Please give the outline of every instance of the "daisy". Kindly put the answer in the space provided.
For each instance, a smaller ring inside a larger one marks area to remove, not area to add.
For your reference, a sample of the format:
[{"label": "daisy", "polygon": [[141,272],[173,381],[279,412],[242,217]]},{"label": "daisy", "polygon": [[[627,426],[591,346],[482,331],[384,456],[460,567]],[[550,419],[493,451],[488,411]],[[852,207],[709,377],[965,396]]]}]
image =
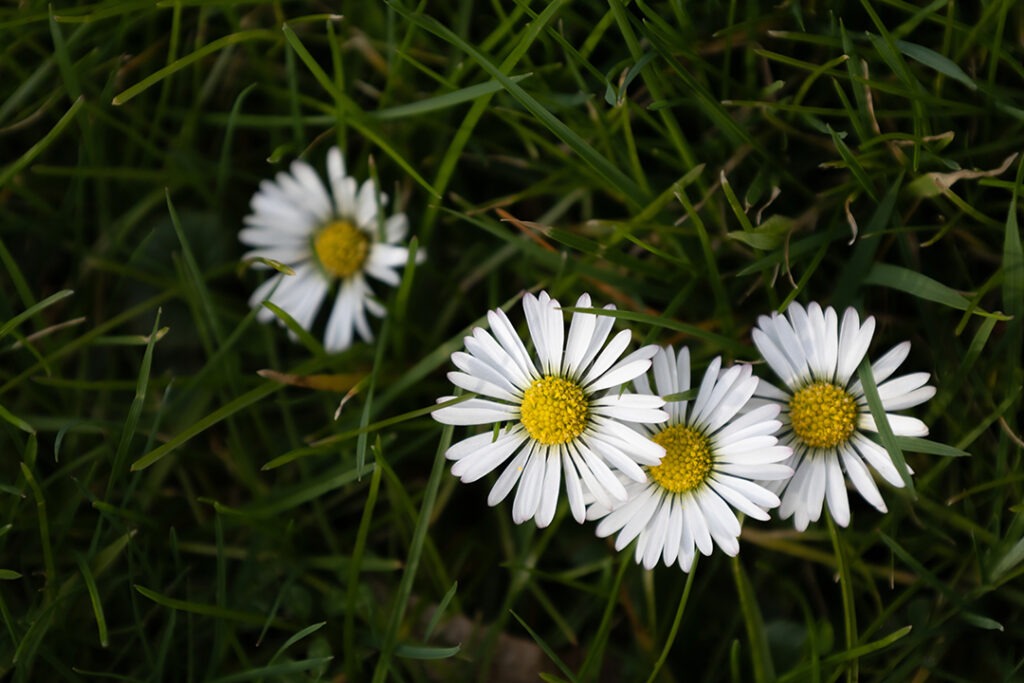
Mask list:
[{"label": "daisy", "polygon": [[[580,524],[585,520],[585,494],[609,505],[626,498],[626,489],[611,468],[621,471],[629,480],[644,481],[641,465],[658,464],[665,449],[621,423],[626,420],[645,424],[665,421],[664,401],[657,396],[622,393],[620,386],[647,371],[657,347],[648,345],[619,360],[631,339],[630,331],[621,331],[607,342],[613,323],[612,317],[578,312],[574,313],[566,336],[560,304],[543,291],[537,296],[526,294],[522,303],[536,355],[531,355],[500,308],[487,313],[491,332],[478,327],[465,340],[466,352],[454,352],[451,360],[460,371],[447,374],[454,385],[482,396],[433,411],[434,419],[446,424],[495,426],[452,445],[445,456],[454,462],[451,472],[465,482],[475,481],[509,461],[489,493],[488,504],[494,507],[518,485],[513,504],[513,520],[518,524],[533,518],[541,528],[553,520],[563,475],[572,514]],[[576,307],[591,308],[590,296],[584,294],[576,301]]]},{"label": "daisy", "polygon": [[370,179],[358,187],[355,179],[346,175],[344,160],[339,149],[333,146],[326,155],[330,194],[312,166],[300,160],[293,161],[291,173],[279,172],[274,181],[264,180],[250,202],[252,213],[244,218],[245,226],[239,233],[240,241],[253,249],[245,254],[246,259],[265,258],[291,266],[295,275],[277,274],[258,286],[249,300],[250,307],[261,307],[257,317],[262,323],[275,320],[274,312],[261,305],[268,300],[290,314],[301,327],[310,330],[323,301],[336,284],[337,289],[324,336],[324,348],[331,353],[351,346],[354,332],[367,342],[374,339],[366,315],[367,311],[378,317],[385,316],[385,309],[375,297],[366,275],[394,287],[401,281],[398,271],[408,261],[408,249],[398,244],[408,232],[408,221],[404,213],[396,213],[383,220],[378,214],[388,199]]},{"label": "daisy", "polygon": [[[790,448],[778,445],[774,434],[780,427],[778,405],[765,405],[740,415],[759,383],[748,364],[721,369],[721,358],[715,358],[707,369],[692,406],[689,401],[673,401],[666,404],[670,417],[666,424],[653,427],[646,425],[637,427],[667,451],[660,463],[645,468],[648,480],[626,484],[628,501],[613,508],[599,501],[588,507],[587,519],[601,519],[595,532],[602,538],[618,532],[614,547],[620,551],[639,536],[634,559],[651,570],[661,558],[668,567],[676,563],[688,573],[698,550],[708,556],[716,545],[729,556],[738,554],[741,526],[734,509],[760,520],[768,520],[767,510],[780,505],[778,496],[753,480],[785,479],[792,475],[792,469],[779,463],[791,456]],[[690,391],[690,357],[686,346],[676,355],[671,346],[660,349],[653,359],[653,375],[658,394],[666,396]],[[646,375],[633,380],[639,394],[653,394]]]},{"label": "daisy", "polygon": [[[896,488],[905,485],[888,452],[867,434],[878,432],[860,381],[852,378],[866,353],[876,325],[873,316],[860,323],[856,310],[847,308],[840,325],[836,311],[812,302],[807,309],[795,302],[787,310],[787,315],[761,316],[752,334],[754,343],[785,387],[778,388],[762,380],[756,395],[760,401],[780,405],[783,425],[780,440],[794,449],[789,464],[796,470],[793,478],[776,489],[783,494],[779,512],[782,519],[793,516],[796,529],[803,531],[811,521],[818,521],[825,499],[834,520],[843,527],[849,524],[850,514],[844,471],[860,495],[882,513],[888,511],[867,466]],[[896,436],[926,436],[929,428],[916,418],[891,412],[922,404],[935,394],[935,388],[926,384],[930,374],[921,372],[889,379],[909,354],[910,342],[902,342],[870,366],[889,425]]]}]

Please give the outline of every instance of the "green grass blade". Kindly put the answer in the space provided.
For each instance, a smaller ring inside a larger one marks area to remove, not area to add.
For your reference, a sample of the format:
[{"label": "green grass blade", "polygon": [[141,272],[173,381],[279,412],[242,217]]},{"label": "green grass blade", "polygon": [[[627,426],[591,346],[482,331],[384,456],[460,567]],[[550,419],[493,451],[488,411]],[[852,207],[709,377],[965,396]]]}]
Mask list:
[{"label": "green grass blade", "polygon": [[891,457],[896,468],[899,472],[910,496],[915,496],[914,485],[901,447],[894,434],[886,416],[886,412],[879,396],[869,360],[866,356],[858,368],[858,377],[861,382],[870,411],[878,429],[878,436],[881,444]]},{"label": "green grass blade", "polygon": [[424,490],[423,499],[410,545],[404,571],[396,595],[388,625],[382,640],[380,656],[372,679],[373,683],[382,683],[388,679],[388,675],[405,613],[420,560],[441,481],[446,469],[444,455],[451,442],[454,427],[449,425],[443,428],[428,482]]},{"label": "green grass blade", "polygon": [[109,644],[108,631],[101,598],[97,586],[95,579],[88,565],[80,555],[77,559],[79,570],[88,591],[97,626],[99,641],[102,647],[106,648]]},{"label": "green grass blade", "polygon": [[151,87],[184,68],[203,59],[209,55],[230,46],[252,41],[279,41],[277,33],[264,29],[254,29],[230,34],[214,40],[188,55],[174,61],[116,95],[112,100],[113,106],[121,106]]},{"label": "green grass blade", "polygon": [[0,189],[4,188],[12,179],[54,143],[64,130],[76,117],[86,101],[83,97],[78,97],[68,110],[45,136],[35,143],[22,155],[0,171]]},{"label": "green grass blade", "polygon": [[[754,675],[754,680],[758,683],[769,683],[776,678],[774,665],[769,647],[764,621],[758,604],[756,595],[745,570],[739,560],[738,556],[732,558],[730,562],[750,646],[751,658],[751,663]],[[654,683],[652,678],[649,683]]]}]

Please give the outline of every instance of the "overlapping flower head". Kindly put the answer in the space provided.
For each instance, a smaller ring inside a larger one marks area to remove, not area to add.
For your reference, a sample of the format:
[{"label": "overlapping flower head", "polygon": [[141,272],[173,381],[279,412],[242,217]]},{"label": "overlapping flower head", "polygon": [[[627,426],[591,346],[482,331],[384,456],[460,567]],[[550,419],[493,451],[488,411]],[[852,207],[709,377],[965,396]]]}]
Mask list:
[{"label": "overlapping flower head", "polygon": [[[658,347],[648,345],[620,359],[630,342],[631,332],[623,329],[609,340],[613,318],[584,312],[573,312],[567,335],[560,303],[543,292],[523,296],[523,307],[534,349],[532,356],[501,309],[488,312],[490,332],[478,327],[465,340],[465,351],[452,354],[452,362],[460,369],[447,375],[454,385],[481,396],[433,411],[434,419],[450,425],[497,425],[452,445],[445,456],[454,462],[451,473],[470,483],[505,465],[488,497],[488,505],[497,505],[516,487],[512,513],[516,524],[533,519],[540,528],[548,525],[555,515],[563,477],[571,512],[578,523],[585,521],[585,494],[609,506],[626,499],[628,493],[613,468],[637,483],[646,480],[641,465],[657,465],[666,451],[663,447],[622,423],[655,424],[669,419],[659,396],[621,392],[621,386],[646,372]],[[578,308],[591,308],[590,296],[585,294],[575,302]],[[438,402],[453,400],[447,395]]]},{"label": "overlapping flower head", "polygon": [[329,352],[340,351],[350,346],[356,333],[366,342],[374,339],[365,312],[383,318],[386,309],[377,301],[366,276],[396,287],[400,281],[398,270],[408,261],[408,248],[399,244],[408,233],[408,221],[404,213],[396,213],[386,218],[379,215],[388,199],[370,179],[359,185],[355,179],[346,175],[345,163],[339,149],[333,146],[326,155],[330,193],[310,164],[300,160],[293,162],[290,173],[279,172],[274,181],[264,180],[250,202],[252,213],[245,217],[239,240],[253,249],[245,254],[246,259],[263,258],[279,262],[294,269],[294,275],[276,274],[256,288],[249,301],[250,307],[261,307],[257,319],[267,323],[275,318],[272,311],[261,305],[267,299],[286,312],[304,329],[311,330],[318,311],[331,288],[338,285],[324,337],[324,346]]},{"label": "overlapping flower head", "polygon": [[[685,572],[690,570],[697,551],[709,556],[716,545],[731,557],[739,552],[740,523],[733,509],[760,520],[770,519],[767,510],[779,506],[780,498],[757,481],[788,479],[793,471],[781,463],[791,455],[790,448],[778,445],[774,435],[781,425],[777,418],[781,406],[768,404],[741,414],[759,383],[747,364],[721,369],[721,358],[715,358],[707,369],[694,401],[669,401],[665,408],[671,416],[666,424],[636,426],[638,431],[665,448],[666,454],[659,464],[645,466],[647,480],[626,482],[627,502],[612,507],[598,500],[588,508],[587,519],[601,519],[595,532],[602,537],[618,532],[615,547],[620,551],[639,536],[635,552],[636,561],[651,570],[661,558],[666,565],[678,564]],[[654,392],[645,375],[633,380],[639,394],[670,396],[690,391],[690,354],[686,346],[676,355],[671,346],[659,349],[653,360]]]},{"label": "overlapping flower head", "polygon": [[[889,453],[868,435],[879,431],[868,407],[861,382],[853,377],[867,351],[876,325],[873,316],[861,323],[855,310],[847,309],[840,324],[836,310],[813,303],[806,308],[793,302],[784,315],[761,316],[753,333],[753,341],[783,385],[780,389],[762,380],[752,405],[773,404],[781,407],[780,418],[784,425],[779,440],[794,449],[789,463],[795,470],[794,477],[776,488],[783,495],[779,513],[782,519],[793,517],[796,530],[805,530],[810,522],[818,521],[825,501],[834,520],[841,526],[849,525],[850,515],[844,472],[862,497],[883,513],[887,508],[867,466],[896,488],[905,485]],[[929,373],[920,372],[891,378],[910,352],[910,342],[902,342],[870,366],[889,425],[897,436],[926,436],[929,430],[921,420],[892,412],[922,404],[934,395],[935,388],[928,385]]]}]

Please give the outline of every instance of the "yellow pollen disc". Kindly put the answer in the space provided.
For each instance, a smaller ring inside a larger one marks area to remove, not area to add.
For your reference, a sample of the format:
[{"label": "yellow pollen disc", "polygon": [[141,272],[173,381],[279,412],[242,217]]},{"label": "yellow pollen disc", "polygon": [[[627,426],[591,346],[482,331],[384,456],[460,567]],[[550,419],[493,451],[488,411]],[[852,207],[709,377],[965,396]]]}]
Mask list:
[{"label": "yellow pollen disc", "polygon": [[693,427],[678,424],[666,428],[653,436],[651,440],[665,448],[666,454],[659,465],[648,468],[648,474],[662,487],[674,493],[680,493],[694,490],[707,479],[712,469],[713,461],[709,439]]},{"label": "yellow pollen disc", "polygon": [[834,448],[848,440],[855,429],[857,412],[855,399],[842,388],[827,382],[816,382],[796,392],[789,401],[790,419],[794,433],[807,445],[815,448],[826,449]]},{"label": "yellow pollen disc", "polygon": [[562,378],[548,375],[536,380],[525,390],[520,409],[520,421],[533,439],[547,446],[563,444],[573,440],[583,432],[587,424],[589,408],[589,403],[581,387],[575,383]]},{"label": "yellow pollen disc", "polygon": [[329,223],[318,231],[314,238],[314,249],[319,262],[327,272],[340,278],[346,278],[360,270],[366,258],[369,247],[369,240],[365,234],[347,221],[341,220]]}]

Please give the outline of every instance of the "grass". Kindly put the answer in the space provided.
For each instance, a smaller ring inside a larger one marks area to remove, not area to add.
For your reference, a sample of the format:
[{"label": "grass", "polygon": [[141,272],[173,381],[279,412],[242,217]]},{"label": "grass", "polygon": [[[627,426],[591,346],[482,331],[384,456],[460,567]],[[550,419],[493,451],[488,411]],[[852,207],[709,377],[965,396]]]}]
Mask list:
[{"label": "grass", "polygon": [[[863,0],[829,3],[584,1],[378,0],[343,5],[261,0],[24,2],[0,9],[0,602],[0,677],[13,681],[431,681],[1024,681],[1024,525],[1021,424],[1024,268],[1018,205],[1024,174],[1024,9],[1011,0],[964,3]],[[664,566],[647,573],[560,509],[549,529],[512,525],[509,505],[486,507],[487,482],[461,486],[442,457],[454,434],[426,416],[436,397],[448,393],[449,356],[489,307],[507,306],[518,323],[517,293],[542,286],[565,301],[588,290],[599,304],[614,301],[637,342],[689,344],[696,363],[756,359],[749,332],[758,316],[797,300],[856,307],[879,321],[872,355],[911,339],[910,369],[931,372],[939,394],[915,413],[932,427],[928,442],[882,437],[914,470],[913,489],[882,491],[891,512],[881,515],[857,499],[849,529],[822,520],[800,535],[784,522],[746,523],[739,557],[706,556],[689,576]],[[341,144],[353,175],[377,178],[407,215],[427,261],[384,297],[390,313],[375,343],[325,355],[316,334],[291,342],[279,327],[259,325],[245,303],[261,275],[239,266],[237,232],[257,184],[301,155],[320,168],[329,145]]]}]

